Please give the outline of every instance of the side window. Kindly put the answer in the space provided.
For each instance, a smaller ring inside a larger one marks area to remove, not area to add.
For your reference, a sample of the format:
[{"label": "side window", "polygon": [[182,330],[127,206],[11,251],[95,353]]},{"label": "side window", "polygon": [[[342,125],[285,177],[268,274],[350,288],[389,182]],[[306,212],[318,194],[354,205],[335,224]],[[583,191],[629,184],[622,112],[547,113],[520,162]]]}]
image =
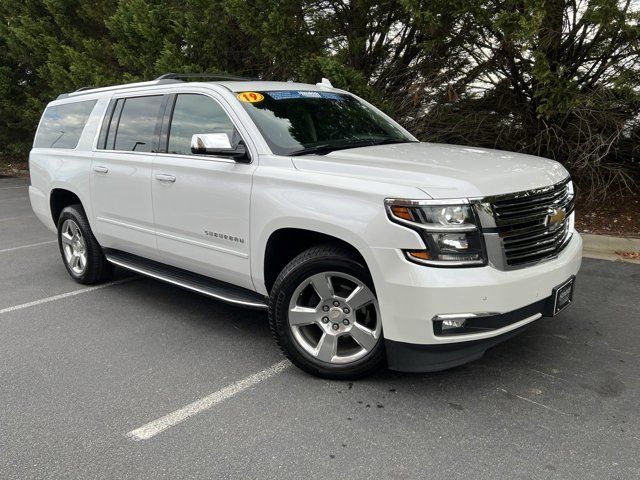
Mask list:
[{"label": "side window", "polygon": [[163,96],[156,96],[134,97],[124,99],[119,107],[121,100],[118,101],[114,110],[106,144],[107,149],[142,152],[152,152],[157,150],[159,138],[159,119]]},{"label": "side window", "polygon": [[34,141],[34,148],[50,148],[75,149],[89,117],[97,101],[93,100],[65,104],[48,107],[44,113]]},{"label": "side window", "polygon": [[101,134],[98,148],[113,150],[115,145],[115,136],[117,132],[117,127],[124,103],[125,99],[118,99],[112,109],[109,123],[103,123],[103,130],[107,130],[106,136],[106,140],[103,140],[103,131]]},{"label": "side window", "polygon": [[114,143],[116,138],[116,133],[118,130],[118,121],[122,112],[122,107],[124,104],[124,98],[119,98],[119,99],[110,103],[104,118],[98,139],[98,150],[113,150]]},{"label": "side window", "polygon": [[226,133],[231,136],[235,133],[235,127],[221,106],[214,100],[208,96],[196,94],[179,94],[176,99],[169,132],[168,153],[179,154],[191,154],[191,139],[193,134],[216,133]]}]

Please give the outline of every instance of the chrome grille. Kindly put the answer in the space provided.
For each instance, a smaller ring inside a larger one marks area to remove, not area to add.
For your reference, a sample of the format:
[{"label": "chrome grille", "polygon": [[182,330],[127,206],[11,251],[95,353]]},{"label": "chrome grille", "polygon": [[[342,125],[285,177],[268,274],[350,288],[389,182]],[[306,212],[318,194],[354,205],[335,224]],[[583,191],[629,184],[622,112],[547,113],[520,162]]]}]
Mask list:
[{"label": "chrome grille", "polygon": [[[574,199],[568,185],[568,180],[559,184],[531,191],[495,197],[490,201],[497,233],[502,241],[503,251],[507,265],[512,266],[522,265],[542,260],[556,256],[566,245],[570,237],[570,216],[574,208]],[[565,218],[560,221],[561,213],[554,217],[554,213],[564,212]]]}]

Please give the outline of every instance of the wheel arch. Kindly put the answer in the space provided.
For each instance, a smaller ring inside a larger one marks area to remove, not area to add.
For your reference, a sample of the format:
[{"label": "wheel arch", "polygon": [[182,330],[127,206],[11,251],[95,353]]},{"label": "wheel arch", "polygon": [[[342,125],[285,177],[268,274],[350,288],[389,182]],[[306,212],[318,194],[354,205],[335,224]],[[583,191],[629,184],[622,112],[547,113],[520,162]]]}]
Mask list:
[{"label": "wheel arch", "polygon": [[369,270],[368,264],[361,252],[355,245],[344,239],[312,229],[292,227],[283,227],[273,231],[269,236],[263,252],[262,271],[264,286],[267,293],[270,291],[278,275],[289,262],[299,254],[311,247],[324,244],[340,245],[351,253]]},{"label": "wheel arch", "polygon": [[49,200],[52,221],[57,225],[58,220],[63,209],[71,205],[80,204],[84,210],[84,205],[78,194],[67,188],[54,188],[50,191]]}]

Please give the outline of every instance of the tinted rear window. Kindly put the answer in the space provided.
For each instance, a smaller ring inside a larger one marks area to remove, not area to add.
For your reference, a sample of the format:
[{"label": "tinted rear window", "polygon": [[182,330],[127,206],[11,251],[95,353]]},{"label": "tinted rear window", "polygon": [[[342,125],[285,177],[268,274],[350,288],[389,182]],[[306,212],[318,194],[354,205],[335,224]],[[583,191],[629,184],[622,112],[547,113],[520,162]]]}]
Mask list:
[{"label": "tinted rear window", "polygon": [[34,148],[51,148],[74,149],[77,145],[83,130],[92,111],[97,101],[94,100],[58,105],[48,107],[44,113],[34,141]]},{"label": "tinted rear window", "polygon": [[[159,136],[158,122],[162,104],[163,96],[134,97],[125,99],[115,135],[115,150],[146,152],[156,151],[158,146]],[[111,136],[111,130],[108,135]]]}]

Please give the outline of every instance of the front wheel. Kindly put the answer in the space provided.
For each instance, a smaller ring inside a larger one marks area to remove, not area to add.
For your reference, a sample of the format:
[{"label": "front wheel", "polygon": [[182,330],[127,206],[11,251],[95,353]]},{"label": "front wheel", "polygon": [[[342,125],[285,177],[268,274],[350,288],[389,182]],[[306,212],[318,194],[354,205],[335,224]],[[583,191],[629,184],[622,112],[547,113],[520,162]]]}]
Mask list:
[{"label": "front wheel", "polygon": [[269,315],[271,330],[278,344],[286,356],[296,365],[307,372],[320,377],[338,379],[355,379],[369,374],[379,369],[384,363],[384,350],[381,318],[373,283],[368,270],[346,249],[336,246],[327,245],[312,248],[295,257],[281,272],[273,286],[270,298]]}]

